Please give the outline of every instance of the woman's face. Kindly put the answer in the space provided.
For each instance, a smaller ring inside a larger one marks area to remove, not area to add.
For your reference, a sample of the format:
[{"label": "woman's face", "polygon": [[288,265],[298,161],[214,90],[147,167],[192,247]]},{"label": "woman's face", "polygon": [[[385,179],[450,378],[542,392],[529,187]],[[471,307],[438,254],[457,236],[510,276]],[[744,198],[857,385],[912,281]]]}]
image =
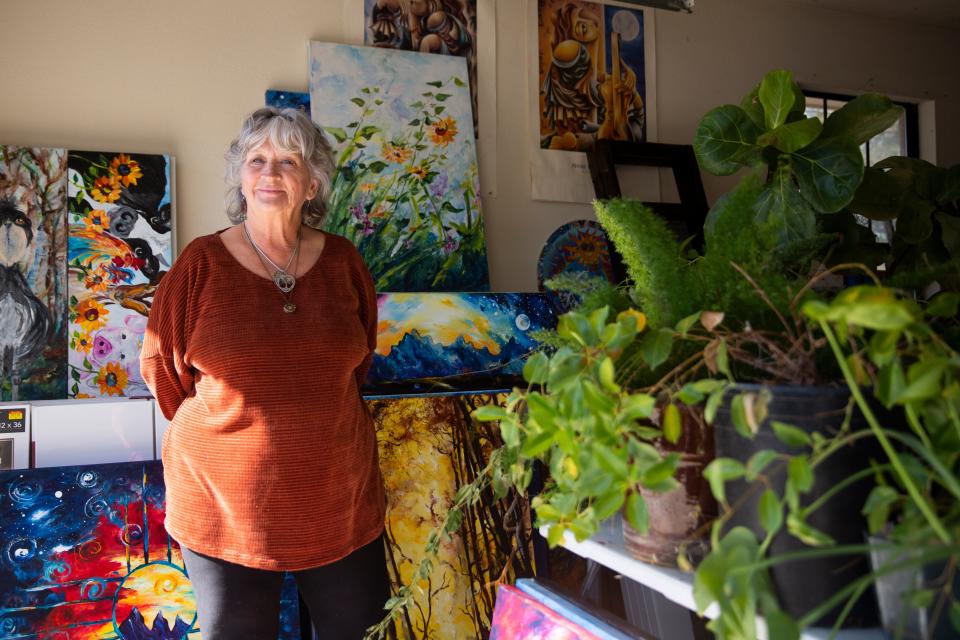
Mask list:
[{"label": "woman's face", "polygon": [[277,149],[267,140],[260,146],[249,151],[244,159],[241,171],[241,191],[246,199],[248,210],[270,212],[299,213],[304,202],[315,195],[319,184],[312,177],[307,164],[299,154]]}]

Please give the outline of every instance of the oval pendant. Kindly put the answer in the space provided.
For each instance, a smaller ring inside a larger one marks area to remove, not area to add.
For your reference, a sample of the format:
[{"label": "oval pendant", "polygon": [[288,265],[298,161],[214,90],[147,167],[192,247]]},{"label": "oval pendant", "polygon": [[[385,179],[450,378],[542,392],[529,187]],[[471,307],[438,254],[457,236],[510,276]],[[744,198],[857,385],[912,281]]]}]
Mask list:
[{"label": "oval pendant", "polygon": [[273,277],[276,286],[284,293],[288,293],[293,290],[296,283],[295,277],[288,273],[279,270],[274,272]]},{"label": "oval pendant", "polygon": [[296,311],[296,305],[292,303],[288,302],[283,307],[284,312],[288,313],[292,313]]}]

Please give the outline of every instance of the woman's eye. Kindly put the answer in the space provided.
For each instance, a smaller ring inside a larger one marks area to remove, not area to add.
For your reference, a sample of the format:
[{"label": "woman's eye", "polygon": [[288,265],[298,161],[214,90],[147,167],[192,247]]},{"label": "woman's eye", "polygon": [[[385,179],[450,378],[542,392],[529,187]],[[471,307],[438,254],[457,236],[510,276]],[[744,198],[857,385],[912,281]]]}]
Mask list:
[{"label": "woman's eye", "polygon": [[256,165],[264,164],[262,163],[264,162],[262,158],[254,158],[249,161],[249,164]]}]

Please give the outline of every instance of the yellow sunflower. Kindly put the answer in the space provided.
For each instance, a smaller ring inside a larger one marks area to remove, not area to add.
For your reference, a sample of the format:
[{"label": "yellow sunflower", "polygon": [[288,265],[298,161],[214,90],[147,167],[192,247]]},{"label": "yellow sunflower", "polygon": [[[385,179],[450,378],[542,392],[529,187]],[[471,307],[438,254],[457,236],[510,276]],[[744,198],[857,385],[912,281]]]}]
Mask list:
[{"label": "yellow sunflower", "polygon": [[432,141],[439,146],[445,146],[452,142],[458,131],[456,124],[450,116],[436,121],[431,124],[429,132]]},{"label": "yellow sunflower", "polygon": [[119,199],[120,195],[120,185],[116,178],[112,176],[101,176],[95,180],[90,192],[93,198],[102,203],[112,203]]},{"label": "yellow sunflower", "polygon": [[402,145],[396,145],[389,143],[383,147],[384,157],[387,161],[399,164],[403,164],[412,157],[412,151]]},{"label": "yellow sunflower", "polygon": [[93,210],[83,221],[88,231],[101,232],[109,228],[110,220],[110,216],[106,211],[100,210]]},{"label": "yellow sunflower", "polygon": [[76,319],[85,333],[91,333],[102,327],[106,324],[106,318],[109,312],[105,307],[94,299],[86,299],[79,303],[76,309]]},{"label": "yellow sunflower", "polygon": [[80,392],[75,395],[75,399],[90,399],[94,397],[90,395],[85,393]]},{"label": "yellow sunflower", "polygon": [[74,332],[70,347],[82,353],[88,353],[92,347],[93,341],[89,334]]},{"label": "yellow sunflower", "polygon": [[427,171],[421,166],[417,165],[415,166],[411,166],[407,168],[407,172],[421,180],[423,180],[427,175]]},{"label": "yellow sunflower", "polygon": [[136,185],[138,180],[143,174],[138,162],[130,159],[126,154],[121,153],[112,160],[110,166],[110,173],[124,186]]},{"label": "yellow sunflower", "polygon": [[106,290],[110,282],[109,277],[109,273],[104,265],[100,265],[94,270],[87,273],[84,279],[84,285],[86,289],[96,292],[101,292]]},{"label": "yellow sunflower", "polygon": [[96,381],[98,383],[101,394],[116,395],[122,395],[123,390],[127,384],[128,378],[127,374],[123,368],[117,363],[109,362],[99,370]]}]

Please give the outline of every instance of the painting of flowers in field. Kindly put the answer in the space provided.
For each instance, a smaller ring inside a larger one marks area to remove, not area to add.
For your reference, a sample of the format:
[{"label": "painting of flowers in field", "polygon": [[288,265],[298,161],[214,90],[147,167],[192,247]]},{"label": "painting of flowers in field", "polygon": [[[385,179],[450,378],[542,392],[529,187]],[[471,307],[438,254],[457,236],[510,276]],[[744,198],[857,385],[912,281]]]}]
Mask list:
[{"label": "painting of flowers in field", "polygon": [[480,204],[475,142],[472,133],[472,115],[465,60],[459,57],[310,42],[310,98],[312,119],[325,128],[334,146],[337,166],[325,230],[348,237],[359,249],[374,278],[378,292],[439,291],[486,291],[490,287]]},{"label": "painting of flowers in field", "polygon": [[72,152],[68,154],[68,209],[69,213],[68,268],[69,316],[69,398],[150,395],[139,371],[139,356],[154,291],[173,260],[172,231],[171,163],[167,156],[126,153]]},{"label": "painting of flowers in field", "polygon": [[66,290],[64,277],[66,258],[66,150],[0,145],[0,400],[33,400],[63,398],[65,394],[66,370]]}]

